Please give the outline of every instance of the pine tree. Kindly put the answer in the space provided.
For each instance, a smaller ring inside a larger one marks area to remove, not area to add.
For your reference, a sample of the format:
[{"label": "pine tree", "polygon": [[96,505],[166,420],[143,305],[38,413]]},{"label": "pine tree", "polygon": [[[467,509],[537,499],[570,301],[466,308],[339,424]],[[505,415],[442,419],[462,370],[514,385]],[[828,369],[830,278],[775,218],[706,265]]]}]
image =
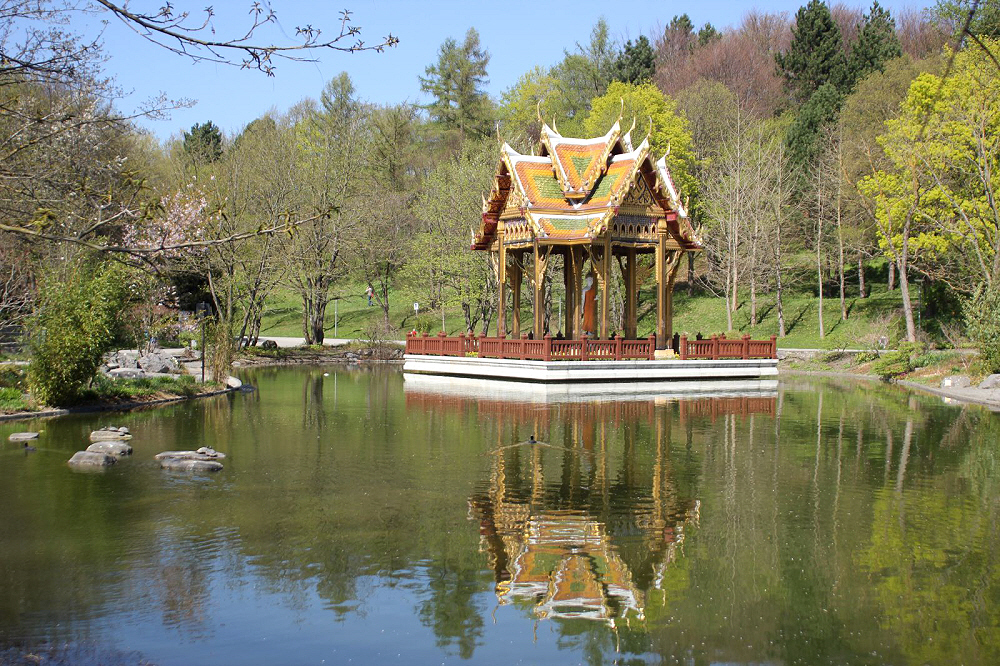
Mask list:
[{"label": "pine tree", "polygon": [[654,52],[650,43],[646,36],[640,36],[634,43],[630,40],[624,45],[623,49],[616,58],[613,69],[613,78],[618,81],[635,84],[651,81],[655,70],[655,59]]},{"label": "pine tree", "polygon": [[902,56],[902,48],[895,31],[895,22],[888,10],[881,7],[876,0],[873,4],[860,29],[858,39],[852,50],[848,59],[848,67],[851,87],[870,73],[883,70],[885,63],[894,58]]},{"label": "pine tree", "polygon": [[491,110],[488,96],[483,88],[488,82],[487,70],[490,54],[481,46],[478,32],[474,28],[470,28],[461,46],[452,38],[446,39],[439,49],[438,62],[425,68],[426,77],[420,77],[421,89],[434,97],[434,101],[426,106],[432,120],[449,130],[457,130],[462,138],[468,135],[484,135],[488,133]]},{"label": "pine tree", "polygon": [[192,126],[190,132],[183,132],[183,149],[196,163],[203,164],[214,162],[222,156],[222,135],[220,129],[210,120],[202,124],[196,124]]},{"label": "pine tree", "polygon": [[806,102],[823,84],[830,83],[842,90],[846,81],[846,61],[840,29],[833,20],[827,6],[819,0],[810,0],[809,4],[799,9],[796,14],[796,22],[792,30],[793,39],[787,52],[775,55],[779,74],[785,78],[786,86],[797,101]]},{"label": "pine tree", "polygon": [[836,119],[843,100],[842,95],[832,83],[826,83],[818,88],[806,103],[802,105],[786,136],[790,163],[793,167],[793,172],[801,175],[808,172],[815,160],[819,149],[819,138],[824,126]]}]

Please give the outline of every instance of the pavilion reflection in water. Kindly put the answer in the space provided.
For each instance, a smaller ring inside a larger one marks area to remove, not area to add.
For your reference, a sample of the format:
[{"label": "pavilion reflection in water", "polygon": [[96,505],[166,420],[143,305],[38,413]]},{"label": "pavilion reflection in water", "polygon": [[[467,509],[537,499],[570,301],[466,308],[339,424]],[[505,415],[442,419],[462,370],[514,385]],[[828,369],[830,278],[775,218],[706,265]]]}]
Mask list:
[{"label": "pavilion reflection in water", "polygon": [[[431,411],[475,412],[485,431],[494,430],[496,444],[492,451],[489,478],[469,499],[469,519],[479,522],[481,551],[485,553],[495,578],[498,602],[527,608],[538,618],[593,619],[615,627],[618,621],[643,620],[650,593],[665,594],[664,579],[673,563],[682,555],[686,531],[699,523],[700,503],[689,479],[680,482],[673,457],[683,459],[684,454],[671,455],[672,433],[680,431],[689,439],[693,422],[729,414],[774,413],[775,397],[741,396],[668,401],[658,397],[623,401],[539,403],[507,401],[407,390],[407,407]],[[537,436],[537,443],[526,442],[529,435]]]}]

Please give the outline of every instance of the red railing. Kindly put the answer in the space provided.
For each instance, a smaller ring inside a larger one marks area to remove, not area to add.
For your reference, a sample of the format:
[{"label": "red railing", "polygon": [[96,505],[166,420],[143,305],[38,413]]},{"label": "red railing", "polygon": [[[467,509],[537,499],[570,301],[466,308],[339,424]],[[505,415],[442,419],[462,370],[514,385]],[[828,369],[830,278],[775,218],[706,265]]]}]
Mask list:
[{"label": "red railing", "polygon": [[771,336],[769,340],[752,340],[749,335],[736,339],[727,339],[724,334],[720,336],[713,335],[709,338],[697,340],[688,340],[686,336],[681,336],[679,344],[679,355],[682,360],[693,359],[706,359],[710,360],[729,359],[757,359],[764,358],[777,359],[776,344],[776,336]]},{"label": "red railing", "polygon": [[610,340],[591,340],[586,337],[580,340],[557,340],[548,335],[541,340],[529,339],[524,335],[519,339],[494,338],[469,336],[447,337],[442,332],[435,336],[407,334],[405,354],[463,356],[474,353],[483,358],[501,358],[531,360],[653,360],[656,342],[654,336],[641,340],[625,340],[620,337]]},{"label": "red railing", "polygon": [[[542,340],[528,339],[525,334],[519,339],[495,338],[460,335],[456,337],[447,337],[443,332],[435,336],[407,334],[405,353],[419,355],[463,356],[474,354],[484,358],[497,358],[533,360],[653,360],[655,348],[655,336],[639,340],[626,340],[618,336],[611,340],[592,340],[587,337],[576,340],[558,340],[546,335]],[[749,336],[733,340],[714,335],[707,339],[690,340],[681,335],[679,343],[679,356],[681,360],[694,359],[747,359],[776,358],[776,336],[771,336],[770,340],[751,340]]]}]

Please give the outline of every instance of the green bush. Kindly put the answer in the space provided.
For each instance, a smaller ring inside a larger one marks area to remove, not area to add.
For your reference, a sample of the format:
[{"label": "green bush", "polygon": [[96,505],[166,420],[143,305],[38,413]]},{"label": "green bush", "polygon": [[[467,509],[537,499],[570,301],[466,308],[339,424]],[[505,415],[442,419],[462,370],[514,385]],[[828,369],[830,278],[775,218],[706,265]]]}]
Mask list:
[{"label": "green bush", "polygon": [[907,373],[920,366],[915,362],[923,350],[923,344],[906,342],[899,344],[897,350],[884,354],[871,366],[871,371],[886,381]]},{"label": "green bush", "polygon": [[115,346],[122,334],[122,314],[128,302],[128,282],[125,268],[117,264],[105,263],[96,267],[79,265],[68,279],[50,279],[42,284],[34,315],[30,323],[30,347],[32,359],[28,375],[29,385],[34,398],[41,403],[52,405],[72,404],[79,399],[81,389],[92,380],[104,354]]},{"label": "green bush", "polygon": [[879,352],[875,350],[861,351],[855,355],[855,364],[860,365],[873,362],[880,358]]},{"label": "green bush", "polygon": [[976,345],[980,359],[989,373],[1000,373],[1000,287],[995,286],[991,289],[981,284],[972,297],[965,301],[963,311],[968,335]]},{"label": "green bush", "polygon": [[0,389],[0,411],[9,412],[26,411],[29,407],[22,392],[18,389],[9,387],[4,387]]}]

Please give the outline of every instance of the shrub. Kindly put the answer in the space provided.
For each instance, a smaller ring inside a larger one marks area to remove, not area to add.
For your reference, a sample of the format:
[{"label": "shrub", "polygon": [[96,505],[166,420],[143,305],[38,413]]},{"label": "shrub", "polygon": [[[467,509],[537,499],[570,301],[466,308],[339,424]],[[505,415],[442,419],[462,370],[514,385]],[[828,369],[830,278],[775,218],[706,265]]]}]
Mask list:
[{"label": "shrub", "polygon": [[923,346],[919,343],[907,343],[900,343],[897,350],[882,355],[871,367],[871,371],[886,381],[912,371],[916,367],[920,367],[916,363],[917,357],[923,350]]},{"label": "shrub", "polygon": [[963,309],[968,335],[975,344],[987,372],[992,373],[1000,373],[1000,287],[988,288],[984,285],[980,285],[972,296],[965,301]]},{"label": "shrub", "polygon": [[879,352],[875,350],[861,351],[855,355],[855,364],[860,365],[873,362],[880,358]]},{"label": "shrub", "polygon": [[11,412],[26,411],[29,407],[21,391],[15,388],[8,387],[0,388],[0,411]]},{"label": "shrub", "polygon": [[32,357],[28,375],[29,385],[35,399],[49,405],[71,404],[78,400],[81,389],[93,378],[101,362],[103,354],[112,349],[121,337],[121,315],[128,302],[128,285],[125,268],[120,265],[107,263],[96,267],[79,266],[68,279],[50,279],[41,286],[35,312],[29,325],[30,335],[29,345]]}]

